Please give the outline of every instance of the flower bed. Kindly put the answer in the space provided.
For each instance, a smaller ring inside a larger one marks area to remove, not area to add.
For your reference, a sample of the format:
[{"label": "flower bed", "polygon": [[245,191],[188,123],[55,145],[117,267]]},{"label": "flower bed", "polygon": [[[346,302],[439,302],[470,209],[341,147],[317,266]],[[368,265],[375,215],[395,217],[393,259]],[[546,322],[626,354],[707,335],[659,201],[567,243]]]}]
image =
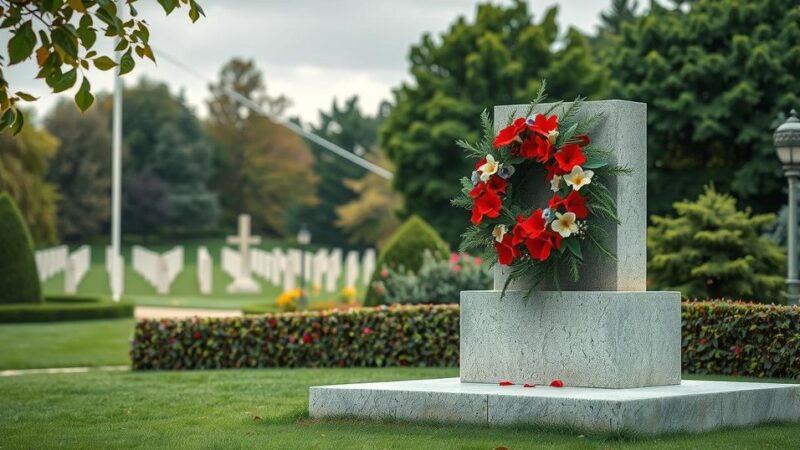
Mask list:
[{"label": "flower bed", "polygon": [[[133,369],[195,369],[257,367],[370,367],[393,366],[457,366],[459,361],[459,308],[455,305],[414,305],[300,313],[285,313],[246,318],[173,320],[143,320],[136,326],[131,353]],[[685,302],[682,306],[683,371],[688,373],[800,378],[800,307],[758,305],[732,302]]]}]

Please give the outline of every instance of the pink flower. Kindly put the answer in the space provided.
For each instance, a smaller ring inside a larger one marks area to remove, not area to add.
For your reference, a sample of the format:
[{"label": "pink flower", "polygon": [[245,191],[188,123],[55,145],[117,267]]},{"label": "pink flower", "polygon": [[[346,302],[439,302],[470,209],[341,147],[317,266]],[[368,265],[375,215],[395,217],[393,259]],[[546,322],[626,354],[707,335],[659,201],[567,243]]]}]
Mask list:
[{"label": "pink flower", "polygon": [[460,260],[460,255],[454,252],[450,254],[450,263],[453,264],[457,264]]},{"label": "pink flower", "polygon": [[389,277],[389,272],[387,269],[383,269],[380,273],[381,278],[386,279]]}]

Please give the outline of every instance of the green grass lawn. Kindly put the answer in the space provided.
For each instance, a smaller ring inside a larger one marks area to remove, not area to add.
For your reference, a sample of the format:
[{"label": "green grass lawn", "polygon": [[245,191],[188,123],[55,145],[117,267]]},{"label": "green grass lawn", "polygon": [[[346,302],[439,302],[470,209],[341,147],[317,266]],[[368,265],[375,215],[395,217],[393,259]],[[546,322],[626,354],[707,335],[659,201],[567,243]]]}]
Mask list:
[{"label": "green grass lawn", "polygon": [[796,449],[800,438],[800,425],[776,424],[693,435],[672,435],[656,438],[587,434],[550,428],[518,427],[457,426],[425,423],[379,422],[348,420],[315,421],[306,417],[309,385],[457,376],[457,369],[395,369],[322,369],[125,373],[100,373],[19,376],[0,378],[0,448],[94,448],[133,447],[152,448],[429,448],[488,449],[504,446],[510,448],[695,448],[700,449],[757,448]]},{"label": "green grass lawn", "polygon": [[6,324],[0,325],[0,370],[9,369],[20,369],[114,365],[125,365],[130,363],[128,355],[135,319],[110,319],[52,323]]},{"label": "green grass lawn", "polygon": [[[184,269],[173,282],[169,295],[158,295],[153,287],[146,282],[143,277],[133,270],[131,259],[131,246],[123,246],[122,253],[126,261],[124,290],[126,298],[139,305],[222,309],[240,309],[243,305],[261,302],[272,305],[282,290],[281,286],[274,285],[260,277],[253,277],[262,286],[261,294],[228,294],[225,290],[231,279],[221,268],[220,250],[224,244],[223,239],[184,240]],[[78,287],[78,295],[110,295],[108,280],[105,269],[105,245],[92,245],[92,264],[87,274]],[[196,264],[197,248],[204,244],[208,249],[214,261],[212,293],[206,296],[199,293]],[[43,286],[45,294],[62,294],[64,285],[63,273],[46,280]],[[310,296],[310,303],[328,302],[337,298],[338,292],[334,293],[321,292]],[[276,247],[286,248],[287,242],[266,240],[258,247],[266,250]],[[172,248],[174,244],[147,244],[147,248],[161,253]],[[343,275],[339,288],[343,288]],[[364,286],[356,286],[360,291]]]}]

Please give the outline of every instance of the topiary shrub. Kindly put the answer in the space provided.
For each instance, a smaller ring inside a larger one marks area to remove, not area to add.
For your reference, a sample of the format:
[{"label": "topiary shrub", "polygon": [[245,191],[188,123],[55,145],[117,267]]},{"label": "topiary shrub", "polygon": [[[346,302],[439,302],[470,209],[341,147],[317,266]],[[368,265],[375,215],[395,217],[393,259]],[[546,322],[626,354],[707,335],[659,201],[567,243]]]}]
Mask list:
[{"label": "topiary shrub", "polygon": [[7,303],[42,303],[42,292],[35,261],[32,240],[31,236],[19,210],[14,202],[6,192],[0,195],[0,304]]},{"label": "topiary shrub", "polygon": [[402,266],[407,271],[417,272],[423,264],[423,256],[425,249],[430,250],[433,256],[442,259],[448,258],[449,248],[439,234],[431,226],[418,216],[414,215],[401,225],[382,250],[378,259],[375,272],[368,286],[364,306],[373,306],[384,303],[381,286],[379,282],[382,268],[397,269]]},{"label": "topiary shrub", "polygon": [[695,202],[685,201],[674,203],[676,217],[651,216],[653,226],[648,229],[648,277],[651,290],[678,290],[687,298],[730,298],[760,301],[781,299],[784,282],[785,255],[774,242],[761,237],[761,231],[775,219],[772,214],[752,215],[749,210],[741,211],[736,209],[736,200],[731,196],[719,193],[712,187],[706,187],[705,191]]}]

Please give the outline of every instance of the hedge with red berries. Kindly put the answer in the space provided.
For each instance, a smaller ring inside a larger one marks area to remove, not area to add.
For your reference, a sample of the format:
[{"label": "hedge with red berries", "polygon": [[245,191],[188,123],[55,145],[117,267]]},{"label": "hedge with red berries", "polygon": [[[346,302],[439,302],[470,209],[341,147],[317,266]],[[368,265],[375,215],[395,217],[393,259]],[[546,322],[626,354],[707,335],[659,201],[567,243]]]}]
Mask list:
[{"label": "hedge with red berries", "polygon": [[459,310],[457,305],[421,305],[366,308],[337,312],[315,312],[275,314],[253,317],[219,319],[215,318],[180,320],[142,320],[136,326],[132,344],[131,357],[133,369],[196,369],[286,367],[370,367],[393,366],[457,366],[459,351]]},{"label": "hedge with red berries", "polygon": [[719,374],[763,377],[800,378],[800,309],[796,306],[781,306],[719,301],[685,302],[682,309],[682,366],[684,372],[702,374]]},{"label": "hedge with red berries", "polygon": [[[416,305],[368,308],[329,312],[285,313],[254,317],[219,319],[213,318],[181,320],[142,320],[136,326],[131,353],[133,369],[191,369],[281,367],[457,366],[459,347],[459,310],[457,305]],[[800,308],[714,301],[710,302],[685,302],[682,308],[683,371],[688,373],[800,378]]]}]

